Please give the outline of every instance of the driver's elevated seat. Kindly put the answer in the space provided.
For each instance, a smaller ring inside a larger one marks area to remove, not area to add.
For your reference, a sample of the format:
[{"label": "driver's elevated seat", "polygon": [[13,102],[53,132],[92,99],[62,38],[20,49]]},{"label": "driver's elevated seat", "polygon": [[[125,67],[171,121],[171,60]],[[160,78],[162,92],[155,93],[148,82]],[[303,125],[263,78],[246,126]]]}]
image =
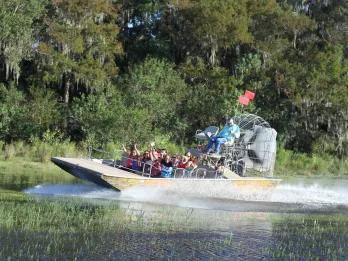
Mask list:
[{"label": "driver's elevated seat", "polygon": [[197,130],[195,136],[198,140],[203,140],[201,141],[208,140],[209,140],[210,137],[217,134],[219,132],[219,128],[215,126],[208,126],[204,131],[200,130]]}]

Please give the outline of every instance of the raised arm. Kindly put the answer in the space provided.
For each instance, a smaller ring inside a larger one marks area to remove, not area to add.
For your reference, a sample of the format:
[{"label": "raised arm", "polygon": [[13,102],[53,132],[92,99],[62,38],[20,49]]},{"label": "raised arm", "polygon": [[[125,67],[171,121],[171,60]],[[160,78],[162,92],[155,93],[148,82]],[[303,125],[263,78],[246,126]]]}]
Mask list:
[{"label": "raised arm", "polygon": [[138,157],[139,155],[140,157],[140,153],[138,149],[136,144],[134,144],[134,149]]},{"label": "raised arm", "polygon": [[122,144],[122,148],[125,153],[129,153],[128,152],[124,144]]}]

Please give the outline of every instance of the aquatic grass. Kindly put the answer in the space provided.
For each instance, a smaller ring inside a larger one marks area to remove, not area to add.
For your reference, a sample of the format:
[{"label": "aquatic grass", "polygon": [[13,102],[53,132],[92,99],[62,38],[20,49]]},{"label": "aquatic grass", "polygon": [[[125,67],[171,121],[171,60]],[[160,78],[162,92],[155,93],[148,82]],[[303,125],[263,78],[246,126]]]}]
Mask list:
[{"label": "aquatic grass", "polygon": [[[57,231],[74,232],[83,230],[94,231],[96,227],[105,229],[111,226],[112,220],[104,212],[109,211],[117,214],[117,208],[115,205],[107,207],[93,204],[87,203],[79,199],[64,200],[64,199],[59,200],[43,199],[30,197],[21,193],[15,192],[10,193],[8,190],[0,190],[0,227],[4,229],[15,229],[35,231],[43,231],[52,232]],[[118,223],[122,220],[118,214],[117,216]]]},{"label": "aquatic grass", "polygon": [[23,189],[27,187],[47,182],[56,183],[77,182],[77,179],[72,176],[59,168],[52,163],[44,163],[29,161],[25,158],[17,157],[10,160],[0,160],[0,188],[9,188],[19,190]]},{"label": "aquatic grass", "polygon": [[155,232],[168,233],[181,231],[188,232],[204,225],[205,220],[203,219],[199,222],[191,216],[192,209],[174,209],[169,206],[165,207],[151,216],[145,215],[146,212],[130,207],[120,209],[117,203],[108,201],[98,200],[89,201],[84,199],[76,198],[50,198],[32,197],[22,193],[8,190],[0,190],[0,227],[8,229],[16,229],[36,231],[54,231],[62,229],[71,232],[85,230],[92,231],[96,228],[109,230],[115,228],[119,229],[124,228],[140,231]]},{"label": "aquatic grass", "polygon": [[348,176],[348,161],[343,159],[339,159],[329,155],[316,155],[318,154],[309,155],[302,153],[296,153],[292,151],[286,150],[282,148],[278,148],[277,152],[277,156],[274,175],[277,176],[302,175],[305,176]]},{"label": "aquatic grass", "polygon": [[331,215],[298,215],[300,214],[285,217],[283,216],[272,220],[272,232],[273,242],[272,246],[265,250],[265,254],[267,254],[270,259],[281,260],[346,260],[348,257],[348,219],[345,214]]},{"label": "aquatic grass", "polygon": [[[347,247],[347,215],[310,215],[304,214],[278,215],[243,213],[233,213],[186,208],[178,208],[164,205],[155,207],[147,204],[116,202],[105,200],[91,200],[75,198],[42,198],[32,197],[19,192],[0,190],[0,259],[9,257],[13,260],[39,260],[46,259],[50,260],[121,259],[180,259],[184,258],[197,259],[232,259],[237,257],[246,259],[251,258],[271,260],[315,260],[319,257],[329,260],[344,260],[346,256],[344,251]],[[257,228],[264,229],[260,222],[266,224],[266,230],[255,231],[254,224],[258,224]],[[270,246],[262,251],[258,250],[266,245]],[[232,224],[236,224],[232,230],[227,227]],[[246,227],[240,231],[238,227]],[[219,224],[223,227],[219,231]]]},{"label": "aquatic grass", "polygon": [[[108,201],[88,201],[80,199],[46,199],[31,197],[18,192],[10,192],[6,190],[0,190],[0,258],[9,257],[13,260],[24,259],[35,260],[44,258],[53,259],[75,259],[92,258],[99,253],[106,255],[110,252],[113,258],[123,256],[123,259],[131,254],[136,257],[138,252],[139,257],[150,256],[168,258],[169,256],[180,257],[178,250],[183,239],[189,236],[191,245],[192,241],[204,250],[204,241],[209,240],[210,244],[222,245],[227,244],[226,236],[218,235],[214,236],[204,231],[204,240],[197,227],[190,227],[194,223],[188,222],[193,210],[182,209],[176,210],[168,206],[162,208],[153,216],[147,216],[144,211],[140,211],[130,206],[125,209],[119,208],[118,204]],[[168,241],[169,248],[162,246],[164,240]],[[17,244],[21,246],[20,251],[16,251]]]}]

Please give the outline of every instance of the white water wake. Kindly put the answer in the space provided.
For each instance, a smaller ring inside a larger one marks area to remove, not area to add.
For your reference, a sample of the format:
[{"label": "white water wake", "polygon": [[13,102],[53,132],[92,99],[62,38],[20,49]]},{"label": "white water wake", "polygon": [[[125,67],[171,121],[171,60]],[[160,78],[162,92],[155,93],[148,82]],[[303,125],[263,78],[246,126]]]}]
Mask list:
[{"label": "white water wake", "polygon": [[103,188],[93,184],[89,183],[83,183],[79,184],[45,184],[37,185],[31,188],[24,190],[25,193],[30,194],[44,196],[77,197],[84,198],[107,199],[116,199],[120,197],[120,193],[110,189]]},{"label": "white water wake", "polygon": [[348,189],[341,186],[331,187],[327,187],[317,184],[306,185],[302,184],[291,185],[289,184],[282,184],[277,187],[272,193],[270,201],[273,202],[294,203],[311,204],[325,204],[344,205],[348,206]]},{"label": "white water wake", "polygon": [[235,200],[246,202],[262,202],[292,204],[298,204],[312,206],[333,206],[337,205],[341,206],[348,207],[348,190],[346,184],[330,186],[326,186],[318,184],[280,184],[276,188],[268,190],[254,189],[234,189],[221,183],[217,183],[209,186],[200,187],[195,184],[188,183],[182,186],[169,189],[159,188],[131,188],[120,193],[110,189],[102,188],[93,184],[43,184],[24,190],[25,193],[44,196],[62,196],[113,200],[130,201],[170,204],[187,207],[208,208],[215,208],[217,200],[220,206],[223,208],[233,201],[235,205]]},{"label": "white water wake", "polygon": [[169,189],[132,188],[122,192],[122,197],[133,198],[143,201],[168,202],[166,201],[171,200],[175,202],[183,202],[187,201],[191,198],[220,199],[225,201],[232,200],[281,203],[309,205],[339,205],[348,206],[348,189],[341,187],[327,187],[317,184],[306,185],[302,184],[286,184],[280,185],[273,189],[255,189],[251,188],[245,189],[234,189],[221,183],[210,186],[198,187],[193,184],[186,187],[177,188],[168,190]]}]

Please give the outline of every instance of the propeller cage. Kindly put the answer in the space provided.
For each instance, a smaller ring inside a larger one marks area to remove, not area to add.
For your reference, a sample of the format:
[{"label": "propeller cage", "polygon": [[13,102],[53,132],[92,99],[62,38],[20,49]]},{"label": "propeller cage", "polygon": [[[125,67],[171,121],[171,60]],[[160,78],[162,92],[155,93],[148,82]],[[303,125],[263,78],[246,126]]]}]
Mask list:
[{"label": "propeller cage", "polygon": [[252,175],[253,171],[257,176],[257,173],[261,173],[267,177],[272,177],[276,158],[276,139],[277,133],[270,125],[270,124],[260,117],[253,114],[242,114],[233,117],[234,122],[240,127],[241,133],[240,137],[232,144],[224,144],[222,148],[221,155],[225,162],[225,165],[240,176],[244,176],[248,171],[248,176]]}]

